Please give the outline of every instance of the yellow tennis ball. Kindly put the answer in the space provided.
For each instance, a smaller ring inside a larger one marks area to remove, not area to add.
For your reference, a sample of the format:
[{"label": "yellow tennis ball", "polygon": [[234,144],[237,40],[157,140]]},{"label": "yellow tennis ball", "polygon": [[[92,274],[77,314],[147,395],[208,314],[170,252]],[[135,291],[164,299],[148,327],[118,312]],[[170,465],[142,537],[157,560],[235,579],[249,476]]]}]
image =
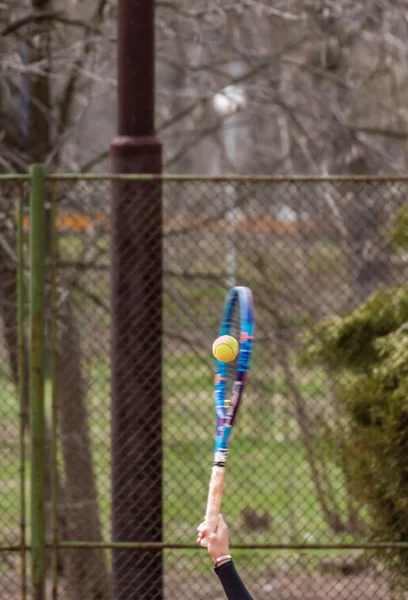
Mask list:
[{"label": "yellow tennis ball", "polygon": [[237,340],[233,337],[228,335],[224,335],[219,337],[214,341],[212,350],[213,350],[214,357],[223,362],[231,362],[236,359],[239,350],[239,346]]}]

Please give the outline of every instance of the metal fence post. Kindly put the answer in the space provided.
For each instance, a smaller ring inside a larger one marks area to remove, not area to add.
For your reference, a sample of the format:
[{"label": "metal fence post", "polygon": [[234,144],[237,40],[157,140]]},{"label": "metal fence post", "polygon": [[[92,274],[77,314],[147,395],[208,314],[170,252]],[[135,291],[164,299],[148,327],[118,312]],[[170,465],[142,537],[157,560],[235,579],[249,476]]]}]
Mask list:
[{"label": "metal fence post", "polygon": [[57,187],[57,182],[53,181],[51,185],[50,194],[50,257],[51,261],[50,292],[50,335],[51,357],[51,395],[52,399],[51,418],[51,510],[52,542],[51,559],[52,581],[52,599],[55,600],[58,596],[58,543],[59,539],[58,518],[58,412],[57,389],[57,265],[58,243],[57,226],[56,222],[57,218],[57,205],[56,201]]},{"label": "metal fence post", "polygon": [[31,474],[31,576],[32,600],[43,600],[45,591],[45,424],[44,401],[45,353],[45,242],[46,238],[45,217],[45,177],[44,168],[40,165],[33,165],[30,169],[31,180],[30,197],[30,340],[29,367],[29,384],[31,437],[30,442]]},{"label": "metal fence post", "polygon": [[[157,180],[148,182],[116,180],[113,185],[112,214],[112,509],[112,534],[115,542],[162,542],[162,537],[162,237],[162,211],[161,182]],[[111,144],[112,169],[115,174],[160,174],[162,170],[162,147],[156,136],[154,119],[155,49],[154,23],[155,3],[138,0],[118,0],[118,134]],[[143,597],[163,599],[163,572],[162,551],[133,551],[116,548],[112,554],[113,600],[138,600]]]},{"label": "metal fence post", "polygon": [[20,539],[21,547],[21,599],[25,600],[27,596],[26,553],[26,449],[25,437],[27,420],[26,409],[26,376],[25,336],[24,331],[25,309],[24,266],[24,197],[25,187],[24,183],[19,182],[18,216],[17,225],[17,309],[18,331],[18,385],[20,416],[20,426],[19,430],[20,444],[20,526],[21,537]]}]

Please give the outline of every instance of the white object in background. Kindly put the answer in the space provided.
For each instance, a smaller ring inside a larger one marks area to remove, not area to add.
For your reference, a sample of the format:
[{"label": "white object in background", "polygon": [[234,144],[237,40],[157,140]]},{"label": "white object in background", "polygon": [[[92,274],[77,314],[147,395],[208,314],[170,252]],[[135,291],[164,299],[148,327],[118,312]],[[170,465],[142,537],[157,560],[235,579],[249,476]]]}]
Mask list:
[{"label": "white object in background", "polygon": [[[237,260],[237,253],[235,239],[235,221],[237,217],[236,200],[236,190],[233,184],[227,184],[225,189],[226,199],[226,270],[227,276],[226,285],[230,288],[236,286]],[[213,100],[213,107],[217,114],[222,117],[232,117],[245,108],[247,103],[245,93],[243,87],[238,85],[231,85],[214,95]],[[228,118],[222,128],[223,132],[225,150],[229,162],[233,165],[235,164],[237,143],[237,136],[235,119]]]},{"label": "white object in background", "polygon": [[229,116],[235,114],[240,110],[246,108],[247,103],[245,93],[243,87],[238,85],[230,85],[214,95],[213,100],[213,107],[219,116]]}]

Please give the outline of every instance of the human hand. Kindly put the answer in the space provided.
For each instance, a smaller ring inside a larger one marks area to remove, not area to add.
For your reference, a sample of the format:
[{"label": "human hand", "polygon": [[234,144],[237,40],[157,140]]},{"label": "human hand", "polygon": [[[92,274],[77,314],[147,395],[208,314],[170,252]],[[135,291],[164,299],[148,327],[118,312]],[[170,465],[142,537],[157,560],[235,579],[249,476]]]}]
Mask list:
[{"label": "human hand", "polygon": [[221,556],[228,555],[230,552],[229,547],[228,528],[221,514],[219,515],[217,525],[216,532],[207,536],[206,524],[205,522],[201,523],[197,529],[198,535],[197,540],[197,544],[201,544],[202,538],[207,538],[208,544],[207,549],[213,561]]}]

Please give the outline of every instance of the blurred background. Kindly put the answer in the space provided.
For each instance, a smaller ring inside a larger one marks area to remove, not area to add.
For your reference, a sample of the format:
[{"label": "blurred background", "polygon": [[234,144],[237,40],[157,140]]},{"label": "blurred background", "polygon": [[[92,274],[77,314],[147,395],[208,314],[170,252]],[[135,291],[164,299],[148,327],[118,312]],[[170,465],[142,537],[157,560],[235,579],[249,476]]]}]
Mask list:
[{"label": "blurred background", "polygon": [[[407,250],[406,110],[407,2],[352,1],[200,2],[156,2],[157,134],[163,144],[165,177],[160,188],[163,200],[163,402],[162,435],[163,543],[183,547],[163,550],[164,586],[159,590],[146,553],[127,549],[121,575],[131,594],[135,564],[146,573],[142,598],[222,599],[222,591],[204,551],[194,548],[196,526],[203,520],[212,458],[214,429],[212,340],[216,337],[225,293],[235,283],[251,286],[255,299],[257,330],[251,378],[232,443],[223,512],[228,523],[235,560],[252,594],[259,599],[406,599],[408,529],[406,445],[408,422],[405,403],[408,349],[405,339]],[[69,600],[111,600],[112,555],[111,402],[111,182],[97,175],[109,171],[108,147],[116,131],[116,3],[103,0],[62,3],[50,0],[0,2],[0,291],[0,591],[5,600],[27,597],[24,534],[30,543],[29,475],[30,455],[22,440],[29,437],[27,376],[19,361],[28,354],[28,298],[18,296],[20,282],[29,284],[29,184],[23,176],[32,162],[43,162],[50,173],[85,173],[88,177],[47,179],[44,196],[47,208],[55,202],[58,217],[47,226],[57,233],[56,279],[47,269],[47,299],[56,281],[56,311],[47,311],[45,402],[46,536],[49,547],[53,542],[52,489],[57,496],[59,541],[94,542],[92,549],[60,547],[57,566],[47,548],[47,597]],[[58,399],[57,462],[52,464],[52,389],[53,365]],[[147,247],[142,259],[129,252],[125,268],[136,278],[136,263],[154,261]],[[149,240],[149,216],[129,213]],[[132,422],[122,433],[123,446],[138,442]],[[122,296],[123,310],[136,315],[138,298]],[[57,346],[52,348],[50,318],[56,316]],[[138,181],[138,192],[148,198],[152,184]],[[18,306],[26,339],[19,339]],[[138,413],[134,420],[141,432],[145,424]],[[130,524],[138,507],[124,514]],[[176,181],[171,174],[194,175]],[[18,225],[16,216],[20,207],[24,216]]]}]

